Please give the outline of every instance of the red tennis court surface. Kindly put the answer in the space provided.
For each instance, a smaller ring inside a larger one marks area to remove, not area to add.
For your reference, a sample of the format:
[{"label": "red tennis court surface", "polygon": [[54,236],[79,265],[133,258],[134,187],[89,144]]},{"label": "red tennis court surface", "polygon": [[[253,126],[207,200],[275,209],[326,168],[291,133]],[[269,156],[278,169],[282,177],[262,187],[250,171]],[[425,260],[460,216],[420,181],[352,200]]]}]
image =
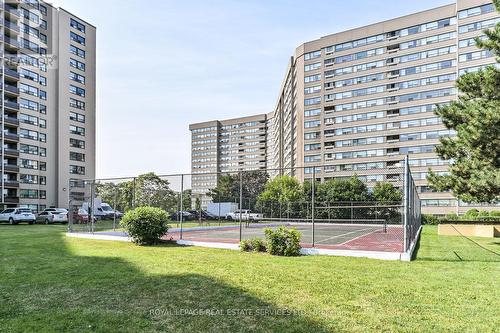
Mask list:
[{"label": "red tennis court surface", "polygon": [[[323,223],[315,225],[314,232],[314,248],[322,249],[339,250],[373,251],[382,252],[403,252],[403,227],[399,225],[367,224],[328,224]],[[186,241],[216,243],[237,244],[240,239],[240,225],[232,225],[234,226],[214,227],[205,227],[187,228],[182,230],[182,240]],[[255,224],[249,226],[243,225],[241,228],[241,239],[264,238],[264,231],[266,227],[276,228],[278,225]],[[313,230],[311,224],[290,223],[286,223],[285,226],[297,229],[302,234],[301,243],[304,248],[309,248],[313,247]],[[171,240],[181,240],[181,233],[179,229],[174,229],[163,238]]]}]

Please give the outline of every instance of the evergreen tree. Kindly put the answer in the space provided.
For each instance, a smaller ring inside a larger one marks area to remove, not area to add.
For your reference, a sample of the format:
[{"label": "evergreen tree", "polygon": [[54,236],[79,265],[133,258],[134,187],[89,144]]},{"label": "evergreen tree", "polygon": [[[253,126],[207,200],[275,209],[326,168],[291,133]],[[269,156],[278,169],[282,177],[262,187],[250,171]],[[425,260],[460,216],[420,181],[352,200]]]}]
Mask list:
[{"label": "evergreen tree", "polygon": [[[442,159],[451,160],[449,175],[438,175],[430,171],[429,181],[432,187],[440,191],[446,191],[451,190],[455,196],[466,202],[477,203],[492,203],[500,201],[500,70],[493,66],[480,71],[463,75],[457,81],[457,87],[461,93],[457,101],[448,106],[438,108],[436,112],[442,119],[446,128],[457,131],[457,136],[450,138],[442,138],[436,149],[437,153]],[[476,38],[476,43],[478,47],[496,56],[496,61],[500,64],[500,24],[496,24],[496,28],[484,31],[485,39]],[[500,11],[500,0],[494,0],[497,11]]]}]

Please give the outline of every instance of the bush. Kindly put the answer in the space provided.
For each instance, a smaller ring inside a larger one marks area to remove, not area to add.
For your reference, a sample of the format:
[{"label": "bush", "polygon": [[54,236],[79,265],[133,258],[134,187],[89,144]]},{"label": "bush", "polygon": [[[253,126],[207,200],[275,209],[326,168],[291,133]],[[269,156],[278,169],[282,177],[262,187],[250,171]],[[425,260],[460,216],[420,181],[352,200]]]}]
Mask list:
[{"label": "bush", "polygon": [[459,215],[458,215],[455,213],[450,213],[446,215],[443,220],[446,221],[458,221],[460,219]]},{"label": "bush", "polygon": [[500,211],[496,210],[494,210],[490,212],[490,217],[497,218],[499,218],[500,220]]},{"label": "bush", "polygon": [[252,244],[251,240],[247,239],[246,240],[242,240],[240,243],[240,250],[243,252],[251,252],[252,250]]},{"label": "bush", "polygon": [[463,217],[464,220],[475,220],[479,215],[479,211],[476,209],[471,209],[465,213]]},{"label": "bush", "polygon": [[266,245],[264,240],[258,238],[254,238],[251,240],[251,244],[253,252],[266,252]]},{"label": "bush", "polygon": [[296,256],[300,255],[300,248],[301,250],[300,242],[301,234],[295,229],[288,229],[284,227],[281,227],[275,230],[271,229],[266,229],[265,231],[267,248],[267,252],[272,255],[283,256]]},{"label": "bush", "polygon": [[249,239],[241,241],[240,244],[240,250],[243,252],[266,252],[266,248],[265,241],[261,239],[257,238],[252,238],[254,239]]},{"label": "bush", "polygon": [[134,243],[141,245],[150,245],[157,244],[160,240],[168,231],[168,224],[169,218],[167,213],[163,210],[159,208],[149,207],[140,207],[126,213],[122,219],[120,224],[127,232],[132,239]]},{"label": "bush", "polygon": [[422,214],[422,224],[427,225],[438,225],[439,223],[439,219],[438,217],[434,215]]}]

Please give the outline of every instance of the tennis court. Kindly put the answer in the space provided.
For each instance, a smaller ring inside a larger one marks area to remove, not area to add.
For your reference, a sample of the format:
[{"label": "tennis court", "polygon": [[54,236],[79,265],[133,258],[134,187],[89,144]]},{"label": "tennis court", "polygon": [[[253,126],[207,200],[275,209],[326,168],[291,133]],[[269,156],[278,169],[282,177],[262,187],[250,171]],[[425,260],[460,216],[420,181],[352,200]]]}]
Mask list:
[{"label": "tennis court", "polygon": [[403,225],[386,225],[383,220],[371,220],[354,223],[346,221],[325,222],[315,223],[313,228],[313,223],[295,222],[269,222],[245,224],[235,224],[230,226],[214,227],[205,227],[187,228],[182,230],[176,229],[171,230],[166,238],[176,240],[182,239],[192,241],[222,243],[238,243],[240,239],[265,238],[264,231],[267,227],[272,229],[284,226],[298,230],[301,234],[301,242],[303,247],[311,247],[327,249],[333,249],[398,252],[403,251]]}]

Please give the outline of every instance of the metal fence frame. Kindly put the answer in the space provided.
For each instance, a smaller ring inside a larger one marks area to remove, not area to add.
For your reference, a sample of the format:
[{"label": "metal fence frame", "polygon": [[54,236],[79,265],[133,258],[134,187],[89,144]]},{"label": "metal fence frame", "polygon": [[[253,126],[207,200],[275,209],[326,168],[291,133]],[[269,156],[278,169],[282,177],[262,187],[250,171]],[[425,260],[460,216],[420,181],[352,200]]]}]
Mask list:
[{"label": "metal fence frame", "polygon": [[[407,252],[417,240],[421,225],[421,207],[418,192],[410,170],[408,156],[406,156],[404,160],[400,162],[403,180],[402,184],[403,198],[401,205],[402,210],[401,223],[404,232],[403,241],[403,252]],[[308,211],[307,222],[311,224],[312,238],[311,243],[312,247],[316,247],[316,225],[322,221],[318,217],[318,211],[325,209],[317,200],[316,181],[311,181],[311,199],[307,203],[307,213]],[[131,201],[131,207],[136,208],[136,187],[137,177],[129,178],[117,178],[81,180],[86,187],[89,186],[89,198],[96,198],[96,184],[103,182],[109,182],[132,181],[133,187]],[[158,177],[167,179],[176,178],[180,178],[180,185],[178,211],[183,212],[187,207],[183,207],[184,199],[184,193],[186,189],[186,177],[199,176],[200,174],[192,174],[185,174],[158,175]],[[231,174],[239,177],[239,202],[237,202],[240,208],[239,222],[239,234],[240,242],[243,238],[243,231],[244,223],[241,210],[244,206],[243,187],[243,173],[247,171],[240,171]],[[93,208],[94,200],[89,200],[88,226],[87,231],[93,233],[96,231],[95,227],[94,206]],[[288,168],[259,170],[252,170],[254,171],[271,172],[280,175],[289,173],[293,175],[294,170],[304,169],[307,167]],[[183,240],[184,224],[184,219],[183,214],[178,214],[178,219],[177,223],[180,225],[180,239]],[[70,212],[78,206],[72,198],[72,187],[70,182],[70,198],[68,203]],[[68,232],[76,232],[73,214],[70,213],[69,222]],[[305,181],[309,180],[316,180],[316,169],[325,167],[323,165],[312,167],[312,177],[303,180]],[[351,219],[354,223],[355,219],[352,212],[356,207],[351,200]],[[219,176],[227,173],[217,172],[203,175],[215,175]],[[338,205],[326,208],[349,208]],[[115,215],[113,223],[113,229],[115,229],[117,220]],[[280,209],[280,215],[279,219],[283,219]],[[390,207],[399,207],[396,204]],[[337,202],[333,204],[341,204]],[[388,228],[385,224],[384,228]],[[116,206],[116,199],[114,203]]]}]

